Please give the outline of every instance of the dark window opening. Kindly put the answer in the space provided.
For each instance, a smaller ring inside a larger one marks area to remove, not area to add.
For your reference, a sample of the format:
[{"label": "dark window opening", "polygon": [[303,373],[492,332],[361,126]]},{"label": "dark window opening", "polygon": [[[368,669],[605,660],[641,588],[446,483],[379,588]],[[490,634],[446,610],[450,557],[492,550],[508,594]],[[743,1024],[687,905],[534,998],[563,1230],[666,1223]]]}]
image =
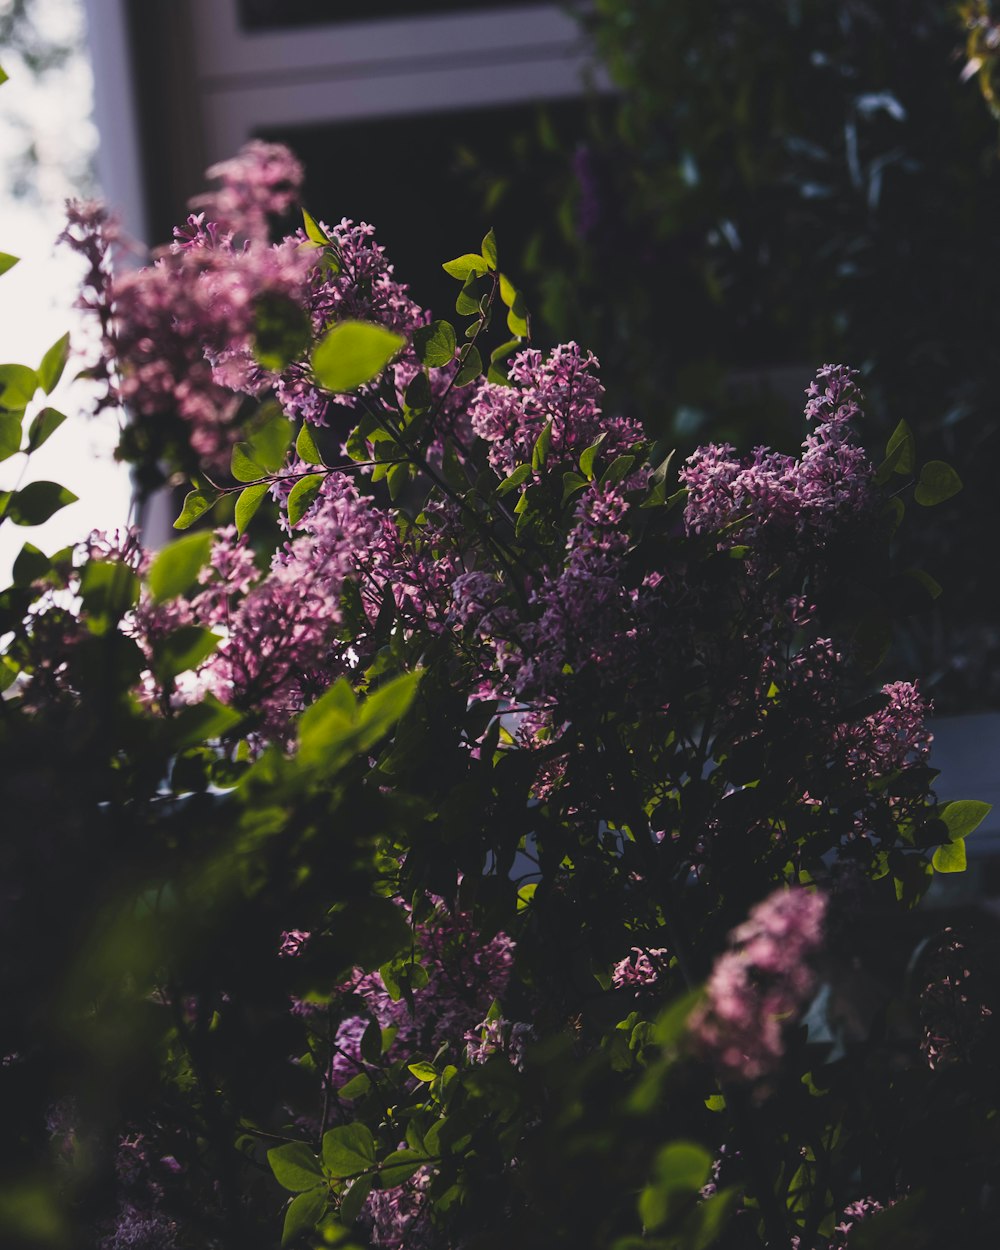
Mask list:
[{"label": "dark window opening", "polygon": [[[419,16],[442,13],[476,13],[491,9],[509,7],[501,3],[470,4],[468,0],[378,0],[374,3],[355,0],[238,0],[239,19],[243,28],[250,31],[289,28],[311,25],[329,25],[341,22]],[[548,0],[516,0],[516,4],[542,4]]]},{"label": "dark window opening", "polygon": [[[525,285],[521,259],[536,230],[544,205],[552,200],[541,183],[550,178],[561,184],[567,177],[574,147],[587,129],[587,107],[579,100],[542,105],[531,104],[344,124],[268,130],[260,137],[285,143],[300,157],[306,169],[305,206],[333,226],[344,217],[376,226],[376,240],[385,247],[398,279],[409,284],[412,298],[439,317],[454,318],[458,284],[442,272],[441,263],[467,251],[478,251],[482,236],[492,225],[499,241],[501,266],[518,286]],[[518,160],[518,135],[542,125],[560,137],[534,179],[521,176],[512,183],[523,190],[506,195],[491,170],[509,170]],[[532,289],[524,287],[530,305]]]}]

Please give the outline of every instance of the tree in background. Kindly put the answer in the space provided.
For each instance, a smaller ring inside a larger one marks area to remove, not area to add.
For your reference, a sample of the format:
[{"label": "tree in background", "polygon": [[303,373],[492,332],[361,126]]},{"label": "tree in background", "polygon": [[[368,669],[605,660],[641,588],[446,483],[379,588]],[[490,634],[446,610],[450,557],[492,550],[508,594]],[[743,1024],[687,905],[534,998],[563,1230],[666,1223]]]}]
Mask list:
[{"label": "tree in background", "polygon": [[[786,447],[792,429],[788,396],[808,378],[808,361],[831,354],[858,363],[874,422],[887,432],[904,416],[932,449],[954,460],[973,489],[965,509],[966,540],[930,536],[929,567],[948,582],[947,617],[938,609],[933,627],[911,623],[906,661],[922,670],[941,707],[997,705],[1000,635],[985,609],[993,582],[973,556],[971,535],[997,522],[990,478],[1000,436],[992,384],[983,365],[983,344],[995,341],[999,327],[992,282],[1000,254],[995,224],[1000,208],[996,128],[961,71],[964,32],[948,4],[807,0],[706,4],[683,0],[595,0],[579,17],[619,94],[595,102],[587,141],[570,147],[545,123],[536,137],[518,135],[502,158],[483,157],[478,172],[493,203],[509,197],[559,207],[541,212],[523,255],[538,305],[537,331],[558,340],[572,333],[591,345],[613,379],[609,403],[639,417],[655,436],[667,430],[684,449],[711,430],[715,438],[766,434]],[[988,74],[996,64],[983,4],[963,10]]]},{"label": "tree in background", "polygon": [[[89,67],[83,51],[84,21],[81,0],[0,0],[0,52],[7,72],[18,80],[18,91],[12,94],[0,123],[0,144],[6,168],[5,191],[18,198],[60,204],[67,196],[82,194],[94,184],[93,160],[97,135],[86,117],[89,110]],[[64,103],[71,98],[77,107],[67,110]],[[62,107],[52,108],[48,101],[63,101]]]}]

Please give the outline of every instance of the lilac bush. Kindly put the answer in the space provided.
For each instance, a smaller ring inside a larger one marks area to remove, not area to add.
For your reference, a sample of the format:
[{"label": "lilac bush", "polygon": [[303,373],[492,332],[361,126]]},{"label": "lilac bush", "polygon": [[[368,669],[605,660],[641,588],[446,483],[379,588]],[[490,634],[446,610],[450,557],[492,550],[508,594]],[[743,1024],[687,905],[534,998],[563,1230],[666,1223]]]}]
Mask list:
[{"label": "lilac bush", "polygon": [[[130,273],[115,269],[116,228],[101,208],[73,206],[65,238],[87,259],[83,296],[101,341],[95,371],[131,413],[122,448],[146,485],[190,474],[175,541],[152,553],[134,532],[97,536],[50,556],[25,543],[3,602],[4,739],[15,801],[37,796],[5,859],[5,995],[1,1079],[11,1095],[11,1185],[0,1192],[0,1226],[19,1245],[490,1247],[503,1245],[647,1248],[941,1244],[926,1239],[995,1219],[993,1101],[987,1046],[954,1041],[966,1020],[991,1037],[990,980],[963,973],[974,939],[940,946],[920,986],[910,973],[934,920],[917,907],[936,873],[956,871],[985,804],[936,801],[923,696],[913,684],[876,675],[901,586],[927,583],[894,565],[894,534],[911,500],[926,507],[954,493],[947,465],[916,466],[913,438],[902,421],[879,464],[861,447],[862,379],[847,367],[824,365],[806,394],[807,432],[799,455],[704,446],[680,466],[629,417],[605,411],[598,361],[576,343],[536,348],[524,297],[500,268],[495,237],[448,263],[464,328],[417,307],[367,225],[314,219],[275,242],[268,232],[293,210],[302,174],[291,153],[257,142],[210,172],[218,182],[168,248]],[[52,381],[44,367],[2,375],[4,438]],[[38,518],[28,487],[0,505],[18,525]],[[975,1000],[947,1012],[954,987]]]}]

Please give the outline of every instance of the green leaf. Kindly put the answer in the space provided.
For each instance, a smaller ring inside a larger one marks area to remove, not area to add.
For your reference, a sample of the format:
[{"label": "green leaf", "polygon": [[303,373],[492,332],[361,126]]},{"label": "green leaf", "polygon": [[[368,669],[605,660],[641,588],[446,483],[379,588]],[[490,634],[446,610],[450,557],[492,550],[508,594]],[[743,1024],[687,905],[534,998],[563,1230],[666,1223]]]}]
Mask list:
[{"label": "green leaf", "polygon": [[499,273],[499,292],[501,300],[507,308],[511,307],[517,297],[518,292],[505,274]]},{"label": "green leaf", "polygon": [[563,474],[563,490],[561,504],[565,505],[579,489],[587,485],[587,479],[574,472],[570,471]]},{"label": "green leaf", "polygon": [[433,400],[429,380],[426,372],[422,368],[413,378],[407,387],[404,396],[404,403],[407,410],[411,413],[424,412],[432,406]]},{"label": "green leaf", "polygon": [[372,1082],[367,1073],[361,1072],[336,1090],[338,1098],[349,1101],[362,1096],[372,1088]]},{"label": "green leaf", "polygon": [[70,336],[67,332],[47,350],[37,371],[38,384],[45,393],[49,395],[58,383],[63,373],[68,356],[70,341]]},{"label": "green leaf", "polygon": [[346,1224],[352,1224],[357,1220],[362,1208],[374,1185],[374,1176],[362,1176],[353,1181],[341,1198],[339,1213],[341,1221]]},{"label": "green leaf", "polygon": [[939,847],[935,850],[932,860],[933,868],[940,873],[953,873],[965,871],[967,864],[967,858],[964,840],[960,838],[958,840]]},{"label": "green leaf", "polygon": [[[0,251],[0,276],[1,276],[19,263],[19,258],[7,253]],[[0,78],[0,82],[2,82],[3,78]],[[3,70],[0,70],[1,75]]]},{"label": "green leaf", "polygon": [[516,292],[507,315],[507,326],[510,332],[520,338],[526,338],[529,333],[528,312],[526,304],[520,292]]},{"label": "green leaf", "polygon": [[470,274],[457,296],[455,307],[458,313],[464,315],[474,315],[480,313],[480,298],[476,274]]},{"label": "green leaf", "polygon": [[886,448],[886,459],[894,457],[893,471],[899,474],[911,474],[915,468],[915,444],[913,435],[905,420],[900,420],[888,441]]},{"label": "green leaf", "polygon": [[0,66],[0,86],[8,80],[9,75],[4,71],[2,66]]},{"label": "green leaf", "polygon": [[496,490],[497,496],[503,496],[520,486],[532,476],[532,467],[528,464],[521,464],[506,478],[500,483]]},{"label": "green leaf", "polygon": [[281,1247],[288,1247],[299,1237],[314,1230],[329,1208],[329,1194],[326,1186],[315,1186],[293,1198],[286,1211],[282,1232]]},{"label": "green leaf", "polygon": [[307,463],[321,465],[325,463],[315,441],[309,424],[303,424],[296,439],[295,450],[298,458]]},{"label": "green leaf", "polygon": [[249,457],[270,472],[276,472],[284,465],[292,438],[293,424],[275,404],[268,404],[261,410],[256,424],[251,425],[249,431]]},{"label": "green leaf", "polygon": [[48,574],[52,567],[50,559],[37,547],[27,541],[22,547],[14,562],[12,571],[15,585],[28,585]]},{"label": "green leaf", "polygon": [[207,695],[201,703],[187,705],[181,708],[166,723],[165,739],[171,751],[177,751],[219,738],[234,728],[243,720],[242,714],[233,707],[223,704],[212,695]]},{"label": "green leaf", "polygon": [[463,387],[469,384],[481,376],[483,370],[481,357],[477,348],[473,345],[469,350],[460,369],[455,376],[454,383],[455,387]]},{"label": "green leaf", "polygon": [[427,1161],[427,1156],[413,1149],[401,1149],[390,1154],[383,1160],[379,1170],[380,1179],[383,1188],[392,1188],[403,1184],[413,1176]]},{"label": "green leaf", "polygon": [[705,1250],[716,1242],[729,1220],[735,1208],[741,1192],[738,1187],[732,1186],[717,1192],[698,1204],[685,1219],[683,1226],[682,1242],[683,1250]]},{"label": "green leaf", "polygon": [[438,320],[427,326],[421,327],[414,331],[412,341],[418,359],[427,367],[441,367],[451,362],[454,356],[457,341],[454,327],[448,321]]},{"label": "green leaf", "polygon": [[322,486],[325,476],[320,474],[311,474],[300,479],[292,488],[287,501],[288,517],[290,525],[297,525],[302,518],[316,500]]},{"label": "green leaf", "polygon": [[481,253],[490,270],[496,270],[498,263],[496,237],[493,229],[491,228],[483,239],[481,247]]},{"label": "green leaf", "polygon": [[597,440],[581,452],[579,460],[579,466],[581,471],[586,478],[592,479],[594,475],[594,465],[596,456],[602,444],[606,438],[606,431],[597,438]]},{"label": "green leaf", "polygon": [[922,468],[914,495],[915,502],[924,506],[934,506],[952,497],[962,489],[962,482],[955,470],[944,461],[928,461]]},{"label": "green leaf", "polygon": [[538,435],[532,450],[531,465],[532,469],[539,471],[543,470],[551,445],[553,422],[549,420]]},{"label": "green leaf", "polygon": [[410,480],[410,465],[405,462],[398,462],[389,468],[386,475],[386,479],[391,500],[396,501]]},{"label": "green leaf", "polygon": [[241,482],[255,482],[266,476],[266,470],[253,459],[253,450],[248,442],[239,442],[232,448],[230,472],[235,480]]},{"label": "green leaf", "polygon": [[214,494],[210,495],[200,488],[195,488],[186,495],[181,513],[173,524],[174,528],[183,530],[188,528],[201,516],[212,507],[218,497]]},{"label": "green leaf", "polygon": [[181,673],[194,670],[215,651],[221,639],[220,635],[198,625],[184,625],[153,645],[153,670],[164,684],[168,685]]},{"label": "green leaf", "polygon": [[22,437],[22,412],[0,412],[0,461],[4,460],[17,453],[20,449]]},{"label": "green leaf", "polygon": [[937,816],[947,827],[950,840],[955,841],[965,838],[976,830],[992,809],[992,804],[975,800],[959,800],[946,803],[937,811]]},{"label": "green leaf", "polygon": [[912,568],[906,571],[905,576],[922,587],[931,599],[937,599],[942,593],[942,587],[931,575],[924,570],[917,568]]},{"label": "green leaf", "polygon": [[235,522],[238,534],[243,534],[270,489],[268,483],[264,482],[248,486],[240,493],[235,506]]},{"label": "green leaf", "polygon": [[21,364],[2,364],[0,368],[0,407],[15,411],[22,411],[32,399],[38,388],[38,379],[35,371]]},{"label": "green leaf", "polygon": [[616,485],[622,481],[632,469],[635,463],[636,457],[632,455],[623,455],[616,458],[605,470],[600,480],[600,486]]},{"label": "green leaf", "polygon": [[365,1125],[356,1123],[333,1128],[324,1134],[322,1145],[323,1163],[328,1172],[334,1177],[340,1179],[354,1176],[368,1172],[376,1161],[376,1151],[374,1139],[371,1132]]},{"label": "green leaf", "polygon": [[402,717],[410,707],[423,674],[421,669],[401,675],[387,682],[368,695],[360,709],[361,749],[368,749],[387,733]]},{"label": "green leaf", "polygon": [[309,1191],[326,1180],[319,1160],[310,1148],[303,1142],[292,1142],[268,1150],[267,1159],[275,1178],[282,1187],[292,1192]]},{"label": "green leaf", "polygon": [[305,233],[310,240],[322,246],[327,246],[331,241],[329,237],[307,210],[303,209],[302,211]]},{"label": "green leaf", "polygon": [[537,889],[538,882],[530,882],[518,888],[517,895],[517,902],[516,907],[518,912],[525,910],[529,907]]},{"label": "green leaf", "polygon": [[654,1231],[667,1222],[680,1201],[688,1200],[703,1187],[710,1174],[713,1160],[711,1154],[702,1146],[688,1142],[673,1142],[661,1149],[654,1162],[652,1183],[640,1194],[639,1213],[647,1230]]},{"label": "green leaf", "polygon": [[472,275],[477,276],[487,273],[490,267],[488,262],[483,256],[468,253],[443,264],[442,267],[448,275],[464,282]]},{"label": "green leaf", "polygon": [[212,535],[209,530],[181,537],[162,549],[155,558],[150,568],[148,581],[154,600],[158,602],[181,595],[195,583],[199,571],[208,560],[212,544]]},{"label": "green leaf", "polygon": [[66,488],[52,481],[37,481],[29,484],[13,494],[8,505],[8,515],[15,524],[26,526],[33,526],[42,524],[58,511],[77,500],[77,496]]},{"label": "green leaf", "polygon": [[19,670],[14,662],[7,656],[0,656],[0,693],[7,690],[14,682],[17,678]]},{"label": "green leaf", "polygon": [[90,630],[96,634],[103,634],[116,627],[123,616],[138,600],[140,588],[139,579],[131,569],[119,562],[91,560],[84,567],[81,574],[80,593]]},{"label": "green leaf", "polygon": [[334,326],[313,352],[312,362],[314,373],[320,385],[332,393],[348,393],[378,377],[393,357],[405,345],[405,339],[381,326],[359,321],[344,321]]},{"label": "green leaf", "polygon": [[425,1061],[420,1061],[407,1065],[410,1073],[420,1081],[426,1083],[430,1083],[437,1079],[439,1074],[434,1065]]},{"label": "green leaf", "polygon": [[491,352],[489,369],[487,373],[487,380],[499,385],[508,385],[506,361],[522,346],[521,340],[515,338],[503,343]]},{"label": "green leaf", "polygon": [[48,439],[66,420],[66,415],[51,407],[45,407],[31,421],[28,431],[28,442],[27,451],[33,452],[43,445]]}]

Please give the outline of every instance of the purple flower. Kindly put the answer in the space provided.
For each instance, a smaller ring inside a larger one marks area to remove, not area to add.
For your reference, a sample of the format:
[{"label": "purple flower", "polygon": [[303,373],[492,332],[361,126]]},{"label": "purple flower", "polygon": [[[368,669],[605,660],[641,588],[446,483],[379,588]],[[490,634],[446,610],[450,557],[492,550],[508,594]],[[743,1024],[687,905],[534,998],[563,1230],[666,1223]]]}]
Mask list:
[{"label": "purple flower", "polygon": [[593,354],[582,350],[575,342],[556,347],[546,358],[535,348],[527,348],[513,357],[508,373],[509,386],[482,382],[469,410],[474,433],[490,444],[489,459],[494,470],[505,477],[521,463],[530,463],[532,450],[543,429],[551,423],[550,462],[557,463],[569,462],[602,434],[606,437],[601,453],[613,458],[632,447],[642,436],[641,426],[630,418],[606,418],[599,407],[605,391],[597,376],[597,361]]},{"label": "purple flower", "polygon": [[738,460],[730,444],[710,445],[696,450],[678,473],[688,492],[684,518],[689,534],[714,533],[733,525],[733,532],[720,541],[720,546],[776,538],[787,544],[790,535],[815,543],[856,524],[869,514],[873,501],[873,470],[862,449],[852,442],[851,424],[861,413],[854,372],[841,366],[824,366],[808,389],[807,418],[818,423],[805,440],[799,459],[758,448],[747,461]]},{"label": "purple flower", "polygon": [[798,888],[778,890],[754,908],[747,920],[730,934],[730,950],[718,958],[707,983],[705,1001],[693,1014],[690,1025],[696,1049],[713,1063],[723,1079],[754,1081],[776,1070],[783,1055],[783,1030],[785,1023],[797,1017],[810,1000],[816,980],[808,961],[821,944],[827,900],[823,895]]}]

